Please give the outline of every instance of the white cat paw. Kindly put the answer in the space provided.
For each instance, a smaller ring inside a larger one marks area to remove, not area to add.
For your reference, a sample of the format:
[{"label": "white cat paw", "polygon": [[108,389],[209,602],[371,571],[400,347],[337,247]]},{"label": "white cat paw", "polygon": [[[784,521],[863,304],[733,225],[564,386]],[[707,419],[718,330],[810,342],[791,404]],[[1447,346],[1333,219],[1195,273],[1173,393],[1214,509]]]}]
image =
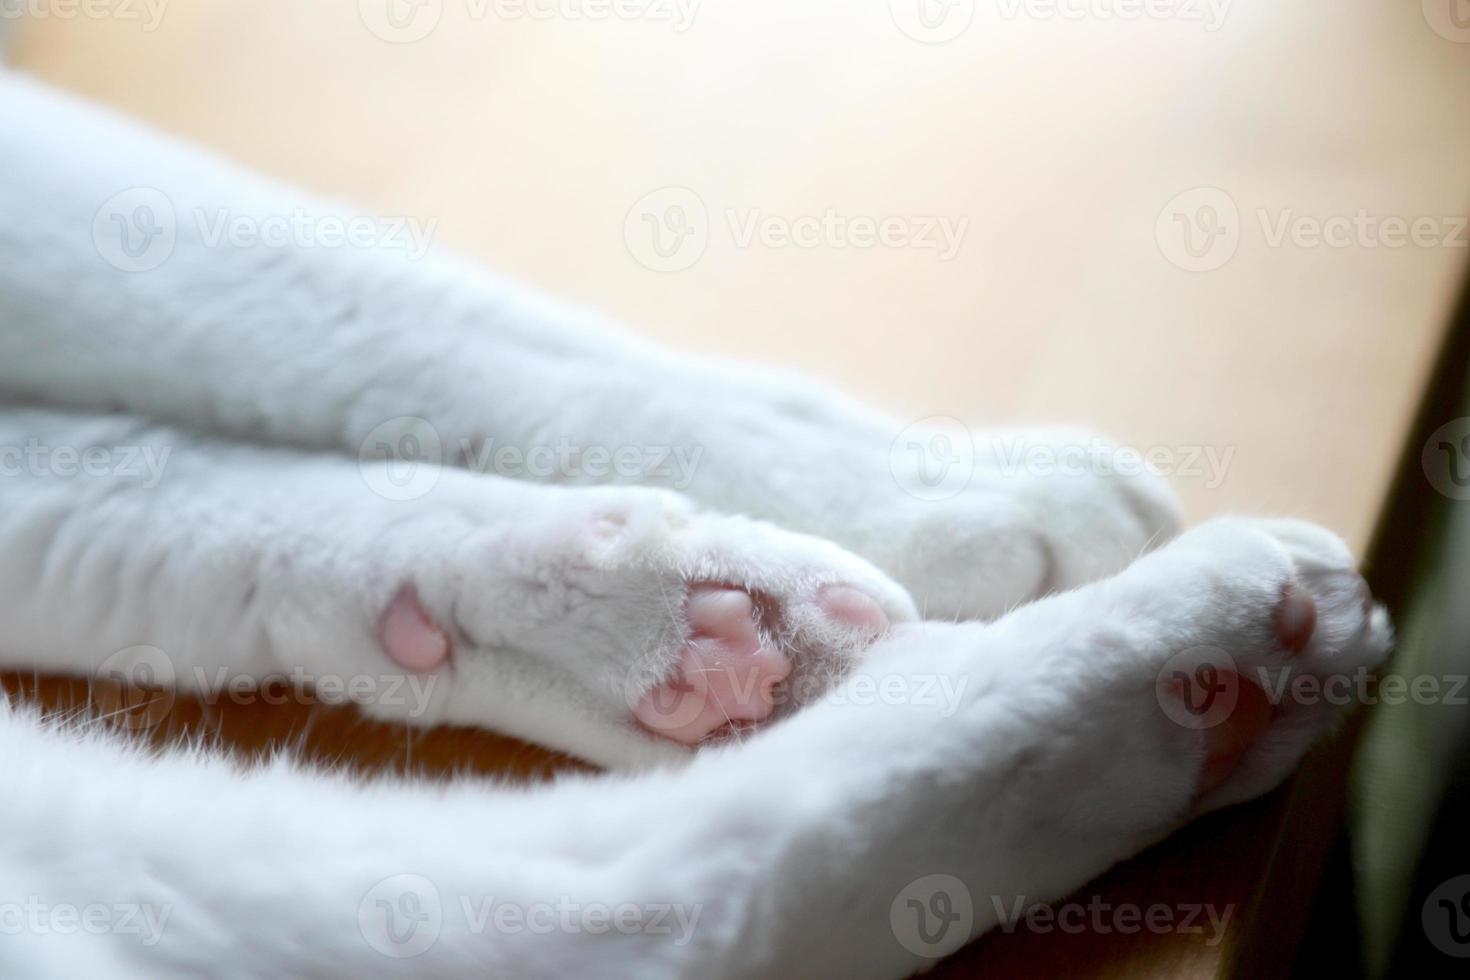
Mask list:
[{"label": "white cat paw", "polygon": [[1143,554],[1176,536],[1182,525],[1182,506],[1166,480],[1141,460],[1087,433],[1027,431],[975,435],[977,461],[962,490],[947,498],[910,500],[884,517],[882,533],[874,536],[880,564],[908,587],[928,619],[992,619],[1021,604],[1116,574]]},{"label": "white cat paw", "polygon": [[1182,610],[1196,619],[1171,624],[1176,646],[1158,673],[1156,695],[1167,718],[1192,733],[1200,761],[1195,791],[1197,811],[1202,812],[1257,796],[1276,786],[1293,771],[1309,747],[1340,718],[1353,699],[1334,695],[1359,689],[1363,676],[1385,659],[1392,645],[1392,630],[1385,610],[1373,602],[1368,586],[1356,570],[1352,554],[1340,539],[1315,525],[1293,520],[1251,521],[1213,521],[1188,534],[1159,556],[1149,578],[1161,589],[1183,592]]},{"label": "white cat paw", "polygon": [[[891,624],[917,618],[906,592],[866,562],[829,543],[741,518],[703,516],[659,493],[606,493],[607,503],[582,512],[548,515],[544,528],[522,527],[511,545],[503,532],[467,537],[449,562],[421,581],[401,584],[378,621],[378,643],[393,662],[411,671],[442,670],[487,690],[484,671],[528,689],[555,689],[592,720],[689,747],[742,736],[819,695]],[[569,731],[589,719],[565,719]],[[506,661],[518,664],[516,675],[507,675]]]}]

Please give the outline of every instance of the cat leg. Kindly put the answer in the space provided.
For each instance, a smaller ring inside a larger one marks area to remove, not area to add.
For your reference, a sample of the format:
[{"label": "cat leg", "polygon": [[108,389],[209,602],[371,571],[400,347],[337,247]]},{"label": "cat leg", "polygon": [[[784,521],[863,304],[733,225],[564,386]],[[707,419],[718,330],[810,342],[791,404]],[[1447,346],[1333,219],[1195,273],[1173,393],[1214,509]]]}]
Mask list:
[{"label": "cat leg", "polygon": [[[385,444],[403,455],[531,482],[636,484],[678,491],[702,505],[828,538],[871,560],[907,587],[930,618],[993,617],[1021,602],[1110,574],[1177,530],[1180,508],[1165,483],[1141,467],[1065,464],[1090,438],[1027,435],[1017,457],[993,436],[898,422],[797,375],[675,354],[582,311],[562,306],[433,249],[409,256],[384,237],[372,248],[240,236],[229,229],[271,229],[302,216],[307,226],[355,215],[354,209],[284,188],[14,75],[0,74],[0,155],[8,161],[0,201],[0,392],[47,403],[95,409],[125,408],[136,414],[249,439],[361,454]],[[1063,465],[1040,470],[1025,453],[1031,448],[1061,449]]]},{"label": "cat leg", "polygon": [[[1390,632],[1340,541],[1308,524],[1216,521],[1186,535],[1112,579],[1031,604],[994,623],[898,625],[829,697],[753,738],[697,755],[686,768],[626,776],[566,779],[539,790],[367,783],[275,765],[250,772],[184,755],[157,757],[43,729],[0,708],[0,780],[10,800],[0,811],[0,882],[27,882],[52,908],[94,903],[142,910],[140,930],[99,935],[119,975],[251,977],[278,975],[754,978],[770,976],[905,977],[1032,904],[1057,900],[1202,812],[1261,793],[1281,782],[1342,709],[1309,693],[1370,668],[1386,655]],[[917,691],[917,680],[951,678],[953,698],[865,697],[873,689]]]},{"label": "cat leg", "polygon": [[8,626],[0,656],[17,665],[48,671],[149,670],[184,689],[217,697],[235,683],[301,675],[303,685],[332,684],[372,713],[404,722],[479,724],[616,767],[676,757],[711,739],[737,737],[817,696],[891,623],[915,618],[909,597],[868,563],[827,542],[745,519],[702,512],[674,493],[634,487],[558,488],[441,469],[417,471],[436,486],[406,501],[388,475],[344,458],[196,436],[129,417],[12,408],[0,411],[0,616]]}]

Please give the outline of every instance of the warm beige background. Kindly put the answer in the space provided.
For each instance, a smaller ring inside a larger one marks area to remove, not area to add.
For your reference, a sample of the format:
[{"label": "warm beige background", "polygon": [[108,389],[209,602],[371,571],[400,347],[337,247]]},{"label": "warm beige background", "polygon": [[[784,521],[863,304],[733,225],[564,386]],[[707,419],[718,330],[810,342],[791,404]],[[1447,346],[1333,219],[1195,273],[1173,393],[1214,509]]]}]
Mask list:
[{"label": "warm beige background", "polygon": [[[1207,448],[1231,462],[1218,488],[1186,473],[1175,480],[1195,517],[1227,509],[1290,511],[1332,524],[1360,546],[1366,543],[1470,252],[1464,247],[1272,246],[1258,217],[1448,219],[1470,207],[1470,31],[1448,18],[1455,0],[1149,0],[1176,18],[1115,21],[1098,16],[1131,0],[1063,0],[1082,20],[1046,19],[1047,0],[956,0],[945,10],[974,22],[946,44],[924,44],[902,32],[921,0],[702,0],[687,31],[666,23],[474,17],[482,0],[423,0],[439,25],[419,42],[395,45],[372,34],[389,0],[171,0],[156,26],[122,19],[33,21],[17,37],[17,62],[42,76],[221,150],[250,165],[381,211],[438,220],[438,244],[457,246],[558,293],[596,305],[676,344],[797,365],[836,380],[910,417],[944,413],[979,422],[1085,422],[1140,447]],[[1204,821],[1088,888],[1114,901],[1230,904],[1236,911],[1226,942],[1213,947],[1190,935],[991,935],[946,967],[945,976],[1263,976],[1286,971],[1330,841],[1342,755],[1319,754],[1292,791]],[[236,747],[300,741],[309,755],[376,767],[533,773],[544,759],[485,733],[414,733],[286,708],[267,714],[234,709],[215,717],[178,711],[170,723],[220,731]],[[945,262],[929,249],[737,246],[726,212],[795,218],[831,210],[850,218],[941,216],[970,222],[959,254]],[[682,272],[651,272],[639,201],[669,186],[693,190],[704,212],[705,255]],[[1188,272],[1169,204],[1181,191],[1217,187],[1238,212],[1236,254],[1213,271]],[[76,685],[54,682],[52,701],[76,700]],[[1205,25],[1188,14],[1224,9],[1223,23]]]},{"label": "warm beige background", "polygon": [[[460,247],[552,291],[597,305],[673,343],[794,364],[834,379],[911,417],[942,413],[980,422],[1084,422],[1140,447],[1207,447],[1230,462],[1223,485],[1186,473],[1175,479],[1195,517],[1230,508],[1314,516],[1363,544],[1467,256],[1465,247],[1271,247],[1258,215],[1443,217],[1467,213],[1470,49],[1436,12],[1454,3],[1320,0],[1162,0],[1170,19],[1047,18],[1045,0],[955,0],[949,12],[974,21],[948,44],[918,43],[897,26],[922,0],[696,0],[687,30],[663,20],[517,19],[520,0],[422,0],[438,27],[417,43],[389,44],[368,29],[392,0],[172,0],[158,20],[48,20],[27,25],[15,52],[20,65],[274,173],[379,210],[438,220],[437,243]],[[832,209],[842,216],[969,219],[960,253],[946,263],[932,249],[738,246],[728,211],[794,218]],[[649,241],[625,236],[625,217],[647,194],[672,185],[693,190],[707,211],[708,251],[691,269],[660,274],[638,263]],[[1176,193],[1203,186],[1222,188],[1238,209],[1239,251],[1215,272],[1180,270],[1178,228],[1166,218],[1162,249],[1155,221]],[[1115,0],[1068,0],[1073,11],[1129,9]]]}]

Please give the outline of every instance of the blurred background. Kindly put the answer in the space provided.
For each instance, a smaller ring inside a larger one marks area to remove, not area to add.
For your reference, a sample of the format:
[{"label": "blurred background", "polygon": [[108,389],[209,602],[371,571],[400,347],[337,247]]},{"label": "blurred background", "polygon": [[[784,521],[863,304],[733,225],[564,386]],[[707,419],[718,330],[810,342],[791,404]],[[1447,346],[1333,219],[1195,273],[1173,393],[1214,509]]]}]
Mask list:
[{"label": "blurred background", "polygon": [[1187,936],[988,937],[949,968],[962,975],[1055,968],[1039,975],[1267,976],[1330,966],[1345,976],[1450,974],[1470,957],[1470,858],[1465,845],[1467,674],[1470,670],[1470,405],[1462,291],[1470,252],[1470,1],[1458,0],[404,0],[0,0],[0,28],[11,65],[284,179],[428,229],[427,248],[461,251],[675,345],[791,366],[822,376],[906,418],[956,417],[974,425],[1084,423],[1143,453],[1170,476],[1195,519],[1225,511],[1288,513],[1326,523],[1367,553],[1374,587],[1393,604],[1405,641],[1390,674],[1439,682],[1427,698],[1369,695],[1368,729],[1354,757],[1351,731],[1276,797],[1208,822],[1110,876],[1103,890],[1239,902],[1229,940],[1211,948]]}]

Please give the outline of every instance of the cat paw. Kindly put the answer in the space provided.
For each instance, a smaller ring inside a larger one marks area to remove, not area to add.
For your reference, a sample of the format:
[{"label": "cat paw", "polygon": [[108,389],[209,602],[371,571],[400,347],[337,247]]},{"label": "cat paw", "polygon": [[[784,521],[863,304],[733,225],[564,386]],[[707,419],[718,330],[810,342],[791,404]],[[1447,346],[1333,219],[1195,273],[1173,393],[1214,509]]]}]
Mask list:
[{"label": "cat paw", "polygon": [[[1174,538],[1182,527],[1182,506],[1167,481],[1140,458],[1087,433],[1056,431],[975,433],[976,463],[963,490],[946,499],[909,501],[885,517],[878,539],[879,565],[894,574],[910,591],[928,619],[993,619],[1024,603],[1117,574],[1142,555]],[[896,471],[900,485],[912,484]]]},{"label": "cat paw", "polygon": [[[1303,521],[1214,521],[1180,539],[1153,571],[1209,610],[1195,623],[1191,645],[1173,654],[1158,675],[1158,700],[1168,719],[1194,732],[1199,765],[1194,794],[1199,813],[1258,796],[1286,779],[1312,744],[1340,718],[1351,701],[1331,692],[1353,690],[1367,671],[1385,660],[1393,641],[1386,610],[1374,603],[1346,545],[1331,533]],[[1173,563],[1192,558],[1206,571],[1191,578]]]},{"label": "cat paw", "polygon": [[448,660],[450,653],[450,638],[424,607],[414,586],[407,585],[400,588],[391,600],[379,620],[377,634],[380,645],[391,660],[409,671],[426,672],[435,670]]},{"label": "cat paw", "polygon": [[431,571],[395,590],[377,621],[377,643],[389,660],[406,671],[447,673],[453,694],[445,713],[431,720],[475,723],[478,702],[488,725],[536,699],[565,706],[564,718],[525,719],[537,738],[609,765],[652,758],[636,742],[654,740],[688,748],[736,738],[787,715],[822,693],[892,624],[918,618],[908,594],[866,562],[830,543],[743,518],[703,515],[667,497],[640,492],[591,495],[598,506],[522,525],[512,546],[502,533],[467,537]]},{"label": "cat paw", "polygon": [[[641,731],[691,747],[745,736],[756,727],[788,715],[826,691],[892,624],[917,619],[917,611],[904,591],[864,561],[830,543],[741,518],[697,516],[667,535],[656,531],[652,541],[635,535],[612,562],[614,575],[631,575],[633,582],[654,573],[660,595],[680,598],[671,628],[643,644],[623,683],[624,699]],[[666,616],[672,603],[665,601],[652,614]],[[649,554],[665,556],[646,565]]]},{"label": "cat paw", "polygon": [[773,717],[786,693],[781,687],[794,670],[794,662],[820,656],[811,643],[856,651],[886,633],[891,621],[875,599],[860,590],[840,584],[819,589],[806,618],[821,629],[782,631],[780,617],[771,615],[766,603],[742,589],[702,582],[691,588],[683,610],[690,634],[681,649],[674,674],[645,693],[634,710],[635,717],[648,731],[690,746],[724,735],[740,734]]}]

